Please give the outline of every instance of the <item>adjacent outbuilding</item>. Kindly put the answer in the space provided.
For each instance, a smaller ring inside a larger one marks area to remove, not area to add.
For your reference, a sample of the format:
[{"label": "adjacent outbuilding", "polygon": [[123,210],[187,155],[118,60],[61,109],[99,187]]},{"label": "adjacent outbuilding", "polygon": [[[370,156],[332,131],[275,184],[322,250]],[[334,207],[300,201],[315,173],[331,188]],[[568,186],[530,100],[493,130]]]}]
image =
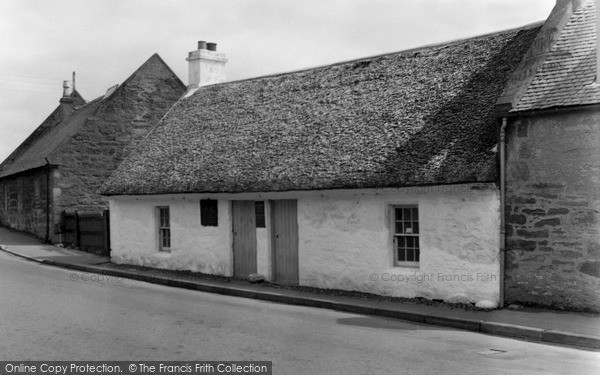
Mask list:
[{"label": "adjacent outbuilding", "polygon": [[506,182],[506,299],[507,303],[532,304],[562,309],[600,311],[600,106],[600,52],[597,39],[600,19],[596,0],[580,1],[558,1],[556,7],[511,79],[499,102],[499,115],[506,118],[507,165]]},{"label": "adjacent outbuilding", "polygon": [[31,233],[48,242],[59,243],[64,241],[61,231],[61,213],[66,212],[102,212],[108,208],[107,198],[98,194],[98,189],[121,162],[185,91],[185,85],[156,53],[142,65],[124,82],[107,90],[106,94],[89,102],[85,101],[74,87],[74,82],[65,81],[63,96],[58,107],[35,131],[0,164],[0,224],[15,229]]}]

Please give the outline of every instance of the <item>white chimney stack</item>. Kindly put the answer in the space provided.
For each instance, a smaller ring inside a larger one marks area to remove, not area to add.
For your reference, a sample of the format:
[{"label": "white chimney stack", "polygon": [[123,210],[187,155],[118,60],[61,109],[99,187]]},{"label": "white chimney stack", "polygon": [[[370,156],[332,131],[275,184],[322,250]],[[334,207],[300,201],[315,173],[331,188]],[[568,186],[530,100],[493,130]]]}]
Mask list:
[{"label": "white chimney stack", "polygon": [[207,43],[203,41],[198,41],[198,50],[189,52],[189,57],[186,59],[189,63],[189,78],[188,91],[196,90],[199,87],[224,82],[225,76],[224,68],[227,61],[224,54],[216,52],[216,43]]},{"label": "white chimney stack", "polygon": [[69,81],[65,80],[64,82],[63,80],[63,98],[66,98],[70,96],[71,92],[70,88]]}]

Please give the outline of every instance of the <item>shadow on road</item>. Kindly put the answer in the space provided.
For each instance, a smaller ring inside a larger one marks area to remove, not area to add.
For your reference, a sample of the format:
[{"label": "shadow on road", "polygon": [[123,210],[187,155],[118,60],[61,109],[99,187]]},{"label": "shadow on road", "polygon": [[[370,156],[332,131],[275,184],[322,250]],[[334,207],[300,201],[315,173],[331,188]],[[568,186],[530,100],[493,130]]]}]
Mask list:
[{"label": "shadow on road", "polygon": [[436,328],[413,322],[404,322],[392,319],[381,317],[366,317],[344,318],[337,319],[338,324],[353,326],[368,327],[373,328],[401,330],[430,330],[435,329],[437,330],[445,328],[435,327]]}]

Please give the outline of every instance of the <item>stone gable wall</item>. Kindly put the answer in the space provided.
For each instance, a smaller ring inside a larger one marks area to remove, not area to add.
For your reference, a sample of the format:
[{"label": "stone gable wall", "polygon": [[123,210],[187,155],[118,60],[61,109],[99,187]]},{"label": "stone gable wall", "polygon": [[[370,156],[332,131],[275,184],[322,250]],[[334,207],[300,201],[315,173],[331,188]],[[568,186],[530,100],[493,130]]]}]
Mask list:
[{"label": "stone gable wall", "polygon": [[184,92],[186,87],[163,65],[156,62],[147,65],[122,87],[103,103],[93,117],[89,118],[77,133],[61,147],[56,162],[60,167],[55,172],[56,183],[54,190],[55,205],[52,211],[57,221],[62,211],[96,211],[108,208],[107,199],[96,192],[102,184]]},{"label": "stone gable wall", "polygon": [[562,113],[517,119],[509,125],[507,137],[506,273],[505,294],[506,302],[538,305],[570,310],[600,310],[600,111],[582,111]]},{"label": "stone gable wall", "polygon": [[[153,57],[138,70],[115,92],[100,105],[96,113],[89,117],[77,132],[49,156],[52,163],[59,166],[51,173],[51,212],[50,235],[53,242],[61,242],[57,227],[62,211],[100,211],[108,208],[107,199],[96,192],[101,185],[185,91],[185,86],[158,57]],[[0,181],[0,225],[32,233],[40,238],[45,239],[46,233],[46,176],[43,170],[34,174],[7,178]],[[54,130],[46,126],[57,119],[55,111],[37,132]]]}]

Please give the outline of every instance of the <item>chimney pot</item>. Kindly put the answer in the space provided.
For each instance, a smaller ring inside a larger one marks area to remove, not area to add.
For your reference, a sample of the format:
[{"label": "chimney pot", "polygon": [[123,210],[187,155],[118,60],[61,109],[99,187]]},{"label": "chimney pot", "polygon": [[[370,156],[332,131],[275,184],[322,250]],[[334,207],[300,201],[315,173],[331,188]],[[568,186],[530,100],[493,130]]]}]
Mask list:
[{"label": "chimney pot", "polygon": [[63,81],[63,97],[69,97],[70,95],[70,89],[69,82],[70,81],[67,80]]},{"label": "chimney pot", "polygon": [[59,105],[61,117],[65,119],[67,115],[68,117],[74,110],[74,99],[70,95],[71,93],[69,81],[65,80],[63,83],[63,96],[59,99],[60,107]]},{"label": "chimney pot", "polygon": [[224,68],[227,60],[224,54],[216,52],[216,43],[207,43],[203,41],[198,41],[198,50],[189,52],[187,59],[189,76],[188,94],[193,93],[193,91],[199,87],[224,82],[225,80]]}]

